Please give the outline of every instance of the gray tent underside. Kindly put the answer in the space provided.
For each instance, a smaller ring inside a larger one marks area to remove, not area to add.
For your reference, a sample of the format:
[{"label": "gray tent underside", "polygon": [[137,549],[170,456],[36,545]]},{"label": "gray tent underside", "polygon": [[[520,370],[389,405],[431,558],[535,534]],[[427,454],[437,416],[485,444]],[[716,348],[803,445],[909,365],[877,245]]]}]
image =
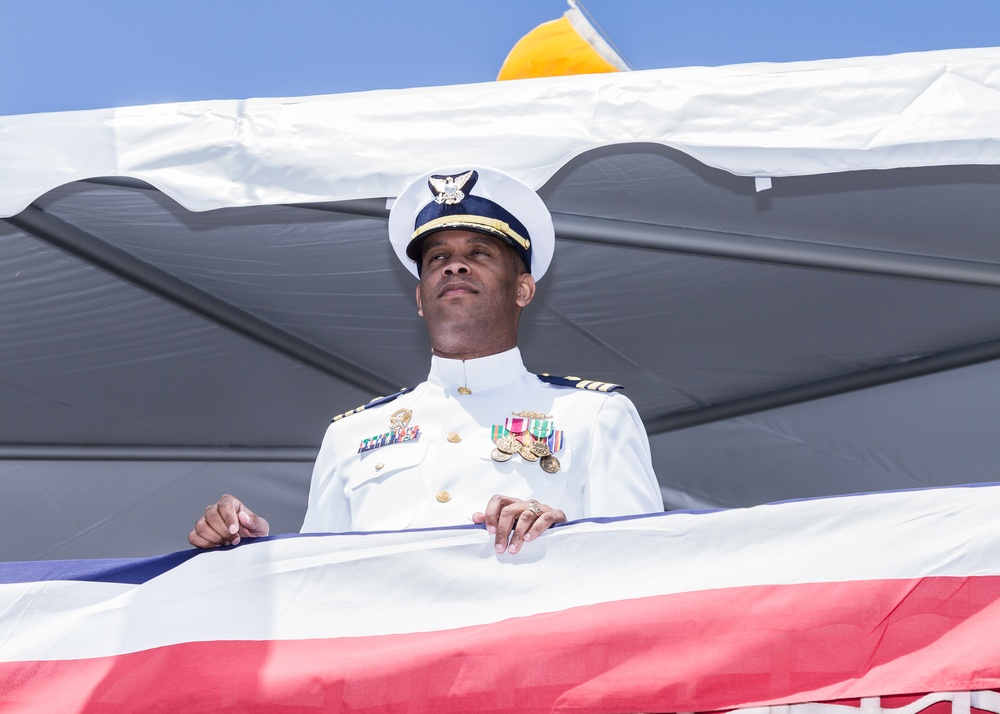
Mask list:
[{"label": "gray tent underside", "polygon": [[[1000,421],[1000,247],[995,239],[1000,173],[993,165],[915,168],[775,179],[770,191],[756,192],[754,181],[707,167],[681,153],[654,145],[624,145],[588,152],[565,167],[540,190],[556,219],[556,258],[522,324],[521,346],[529,369],[621,382],[646,422],[667,507],[732,507],[798,497],[993,480],[1000,453],[992,426]],[[271,520],[275,531],[299,528],[312,460],[330,417],[388,391],[422,381],[430,348],[413,303],[414,280],[396,261],[385,237],[385,200],[229,209],[192,213],[146,185],[125,179],[94,179],[57,188],[0,226],[0,327],[4,336],[0,362],[0,522],[4,559],[148,555],[178,549],[199,511],[223,491],[235,492]]]}]

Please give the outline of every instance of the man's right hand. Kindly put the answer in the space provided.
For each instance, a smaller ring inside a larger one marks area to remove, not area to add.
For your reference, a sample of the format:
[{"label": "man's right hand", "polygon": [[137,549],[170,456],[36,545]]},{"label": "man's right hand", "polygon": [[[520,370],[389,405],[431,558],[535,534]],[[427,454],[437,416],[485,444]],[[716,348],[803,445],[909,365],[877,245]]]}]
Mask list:
[{"label": "man's right hand", "polygon": [[188,536],[189,543],[195,547],[208,549],[224,545],[237,545],[241,538],[267,536],[269,532],[269,526],[266,520],[250,511],[240,500],[230,494],[224,494],[218,502],[207,507],[204,513]]}]

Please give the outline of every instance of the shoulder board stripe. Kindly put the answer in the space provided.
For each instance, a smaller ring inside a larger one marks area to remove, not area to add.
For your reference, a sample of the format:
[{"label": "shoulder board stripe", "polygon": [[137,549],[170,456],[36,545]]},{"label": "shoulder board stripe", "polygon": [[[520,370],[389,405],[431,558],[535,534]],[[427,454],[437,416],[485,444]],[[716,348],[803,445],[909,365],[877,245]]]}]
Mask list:
[{"label": "shoulder board stripe", "polygon": [[368,408],[378,406],[392,401],[400,396],[413,390],[413,388],[404,388],[394,394],[382,397],[377,397],[373,399],[368,403],[333,417],[331,421],[335,422],[350,416],[361,412]]},{"label": "shoulder board stripe", "polygon": [[613,383],[582,379],[574,376],[560,377],[553,376],[547,373],[536,375],[540,380],[548,384],[552,384],[557,386],[572,387],[585,390],[602,392],[606,393],[625,389],[622,385]]}]

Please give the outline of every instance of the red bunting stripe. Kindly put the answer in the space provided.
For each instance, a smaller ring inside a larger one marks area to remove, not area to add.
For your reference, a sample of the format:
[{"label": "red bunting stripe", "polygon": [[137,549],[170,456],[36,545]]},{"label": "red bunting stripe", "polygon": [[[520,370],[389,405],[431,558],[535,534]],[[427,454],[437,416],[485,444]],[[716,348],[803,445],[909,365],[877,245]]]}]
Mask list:
[{"label": "red bunting stripe", "polygon": [[192,642],[115,656],[89,659],[0,663],[0,708],[18,711],[195,711],[246,712],[359,711],[418,714],[472,712],[574,712],[697,711],[926,692],[1000,688],[1000,659],[995,655],[1000,636],[1000,575],[752,586],[615,601],[487,624],[437,632],[311,640]]}]

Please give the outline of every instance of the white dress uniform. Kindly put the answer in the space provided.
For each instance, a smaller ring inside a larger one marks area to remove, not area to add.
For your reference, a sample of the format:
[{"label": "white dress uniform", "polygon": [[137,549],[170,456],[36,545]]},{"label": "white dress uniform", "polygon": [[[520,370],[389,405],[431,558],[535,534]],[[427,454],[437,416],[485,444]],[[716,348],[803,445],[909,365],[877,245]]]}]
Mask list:
[{"label": "white dress uniform", "polygon": [[[314,469],[303,532],[334,532],[387,530],[468,524],[474,512],[483,511],[494,494],[536,501],[564,511],[569,520],[662,511],[662,500],[653,470],[646,432],[632,403],[623,394],[549,385],[525,369],[518,348],[496,355],[467,361],[433,358],[428,380],[392,401],[360,410],[330,424]],[[541,412],[552,417],[553,428],[563,432],[563,444],[555,454],[561,468],[552,474],[515,453],[506,463],[493,460],[492,428],[521,411]],[[417,438],[358,452],[364,440],[390,431],[390,415],[402,408],[413,412],[408,427],[417,431]]]}]

